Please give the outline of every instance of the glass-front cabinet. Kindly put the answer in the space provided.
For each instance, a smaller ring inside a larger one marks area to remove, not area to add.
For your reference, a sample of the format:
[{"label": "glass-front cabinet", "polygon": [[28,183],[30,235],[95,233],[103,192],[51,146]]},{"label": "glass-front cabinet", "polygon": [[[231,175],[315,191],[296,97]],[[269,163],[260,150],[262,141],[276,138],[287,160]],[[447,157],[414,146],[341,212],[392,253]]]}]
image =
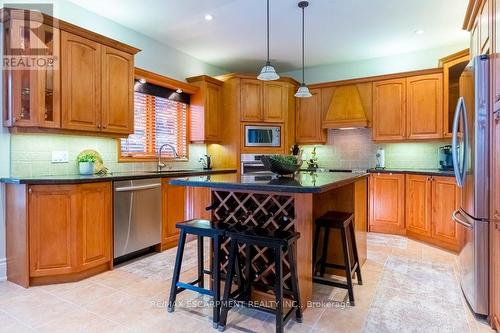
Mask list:
[{"label": "glass-front cabinet", "polygon": [[46,24],[29,24],[29,21],[10,19],[4,26],[4,54],[7,58],[4,62],[4,91],[6,95],[4,99],[4,125],[11,127],[29,127],[60,128],[60,34],[58,29]]}]

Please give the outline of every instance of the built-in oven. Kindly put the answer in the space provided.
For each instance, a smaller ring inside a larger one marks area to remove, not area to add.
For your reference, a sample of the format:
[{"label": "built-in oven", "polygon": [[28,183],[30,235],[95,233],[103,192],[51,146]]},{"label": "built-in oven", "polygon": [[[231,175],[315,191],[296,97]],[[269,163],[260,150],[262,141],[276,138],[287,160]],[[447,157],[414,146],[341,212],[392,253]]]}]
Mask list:
[{"label": "built-in oven", "polygon": [[261,160],[262,154],[241,154],[241,175],[254,175],[263,174],[265,175],[272,174],[264,165]]},{"label": "built-in oven", "polygon": [[277,125],[273,126],[261,125],[245,125],[244,127],[245,147],[281,147],[281,126]]}]

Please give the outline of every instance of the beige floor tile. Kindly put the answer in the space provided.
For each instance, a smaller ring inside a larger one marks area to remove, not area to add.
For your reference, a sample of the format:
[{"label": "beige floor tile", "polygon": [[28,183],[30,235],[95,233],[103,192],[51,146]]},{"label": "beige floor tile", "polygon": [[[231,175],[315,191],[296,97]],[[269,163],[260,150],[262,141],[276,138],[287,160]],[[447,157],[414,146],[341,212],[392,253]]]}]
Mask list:
[{"label": "beige floor tile", "polygon": [[88,283],[79,285],[75,288],[62,292],[58,292],[53,294],[69,302],[82,306],[100,299],[101,298],[112,294],[116,292],[114,289],[101,285],[92,282]]},{"label": "beige floor tile", "polygon": [[0,332],[3,333],[15,333],[34,332],[34,330],[33,330],[13,317],[2,311],[0,311]]}]

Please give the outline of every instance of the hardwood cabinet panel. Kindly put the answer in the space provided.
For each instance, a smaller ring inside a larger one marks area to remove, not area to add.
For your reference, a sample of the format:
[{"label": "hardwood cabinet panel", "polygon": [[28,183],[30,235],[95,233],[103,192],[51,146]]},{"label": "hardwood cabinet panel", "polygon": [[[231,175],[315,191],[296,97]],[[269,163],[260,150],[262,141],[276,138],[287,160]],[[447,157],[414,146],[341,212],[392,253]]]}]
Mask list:
[{"label": "hardwood cabinet panel", "polygon": [[460,207],[460,192],[453,177],[432,177],[432,236],[441,246],[454,251],[459,251],[461,239],[460,229],[451,217],[453,212]]},{"label": "hardwood cabinet panel", "polygon": [[176,227],[176,223],[186,220],[186,213],[185,209],[186,199],[186,187],[182,186],[176,186],[168,184],[168,179],[164,179],[162,182],[162,249],[174,247],[177,245],[179,232]]},{"label": "hardwood cabinet panel", "polygon": [[491,270],[490,274],[491,280],[491,287],[490,285],[491,293],[491,304],[490,315],[493,326],[498,330],[500,330],[500,223],[497,219],[492,225],[490,229],[491,233],[490,241],[491,243],[491,252],[490,256]]},{"label": "hardwood cabinet panel", "polygon": [[284,83],[280,82],[264,82],[264,92],[263,101],[264,105],[263,114],[263,120],[266,122],[284,122],[285,114],[287,110],[287,97],[288,99],[286,88]]},{"label": "hardwood cabinet panel", "polygon": [[[407,139],[437,139],[443,137],[443,74],[430,74],[407,78],[406,88],[407,88],[406,98],[407,102]],[[385,120],[384,115],[381,120]]]},{"label": "hardwood cabinet panel", "polygon": [[298,106],[296,116],[296,142],[304,144],[318,143],[322,143],[326,142],[326,135],[325,130],[323,130],[321,126],[322,120],[322,106],[321,89],[311,89],[312,98],[302,98],[298,99]]},{"label": "hardwood cabinet panel", "polygon": [[102,54],[102,131],[106,132],[122,134],[128,134],[133,133],[134,127],[134,62],[133,55],[107,46],[101,46]]},{"label": "hardwood cabinet panel", "polygon": [[408,233],[413,233],[424,236],[431,236],[432,203],[431,198],[431,184],[430,177],[421,175],[406,175],[406,228]]},{"label": "hardwood cabinet panel", "polygon": [[400,141],[406,138],[406,102],[405,98],[406,92],[406,78],[397,79],[381,81],[373,83],[373,139],[377,141]]},{"label": "hardwood cabinet panel", "polygon": [[199,218],[204,219],[211,219],[211,211],[207,211],[206,208],[210,206],[211,202],[211,188],[195,187],[186,187],[186,219],[195,219]]},{"label": "hardwood cabinet panel", "polygon": [[221,92],[221,86],[208,82],[206,88],[207,89],[206,96],[207,99],[205,103],[206,107],[205,114],[205,133],[206,141],[219,141],[221,138],[221,111],[222,107]]},{"label": "hardwood cabinet panel", "polygon": [[369,210],[369,230],[373,232],[378,232],[405,235],[405,227],[405,216],[404,212],[405,208],[405,174],[371,174],[369,182],[369,201],[370,205]]},{"label": "hardwood cabinet panel", "polygon": [[76,268],[76,228],[78,216],[77,215],[77,194],[74,185],[54,185],[48,186],[38,185],[29,187],[29,206],[29,230],[30,276],[34,277],[72,273]]},{"label": "hardwood cabinet panel", "polygon": [[63,31],[61,35],[61,71],[62,75],[61,79],[62,109],[62,128],[66,129],[95,131],[99,131],[101,124],[101,44],[82,37]]},{"label": "hardwood cabinet panel", "polygon": [[479,31],[479,26],[478,22],[476,22],[471,31],[471,38],[470,45],[471,55],[471,59],[476,56],[480,54],[480,50]]},{"label": "hardwood cabinet panel", "polygon": [[112,237],[111,233],[112,225],[112,196],[111,183],[92,183],[80,185],[79,198],[79,204],[80,214],[77,233],[79,238],[78,260],[81,269],[86,269],[106,263],[110,261],[112,257]]},{"label": "hardwood cabinet panel", "polygon": [[262,105],[263,99],[263,86],[261,81],[252,79],[241,79],[241,121],[261,121],[263,118],[263,109]]},{"label": "hardwood cabinet panel", "polygon": [[488,54],[490,50],[491,31],[490,20],[491,19],[489,14],[490,12],[490,0],[483,0],[482,8],[481,6],[478,17],[479,31],[479,49],[478,49],[481,54]]}]

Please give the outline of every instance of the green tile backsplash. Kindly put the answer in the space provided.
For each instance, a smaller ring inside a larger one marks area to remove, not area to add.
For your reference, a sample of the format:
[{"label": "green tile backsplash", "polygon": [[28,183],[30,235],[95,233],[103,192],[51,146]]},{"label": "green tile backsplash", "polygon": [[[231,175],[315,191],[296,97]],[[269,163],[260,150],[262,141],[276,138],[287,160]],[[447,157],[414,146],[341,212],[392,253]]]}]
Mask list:
[{"label": "green tile backsplash", "polygon": [[[77,155],[84,149],[93,149],[99,152],[103,158],[104,164],[111,172],[119,172],[153,170],[156,168],[156,163],[150,162],[117,163],[117,146],[116,139],[85,136],[62,135],[48,134],[13,134],[11,137],[11,176],[18,177],[78,174],[78,166],[76,160]],[[195,168],[199,167],[198,158],[206,153],[206,149],[205,145],[197,144],[189,146],[189,161],[172,163],[173,167],[180,168]],[[68,151],[68,163],[51,163],[52,151]]]},{"label": "green tile backsplash", "polygon": [[[347,169],[365,169],[375,167],[376,161],[376,150],[380,147],[384,148],[385,152],[385,164],[386,168],[408,168],[417,169],[438,168],[438,148],[449,143],[444,141],[415,143],[376,143],[371,140],[372,134],[371,129],[353,129],[351,130],[329,130],[327,144],[317,146],[317,150],[318,163],[320,167]],[[303,146],[304,150],[304,157],[309,158],[313,145]]]}]

